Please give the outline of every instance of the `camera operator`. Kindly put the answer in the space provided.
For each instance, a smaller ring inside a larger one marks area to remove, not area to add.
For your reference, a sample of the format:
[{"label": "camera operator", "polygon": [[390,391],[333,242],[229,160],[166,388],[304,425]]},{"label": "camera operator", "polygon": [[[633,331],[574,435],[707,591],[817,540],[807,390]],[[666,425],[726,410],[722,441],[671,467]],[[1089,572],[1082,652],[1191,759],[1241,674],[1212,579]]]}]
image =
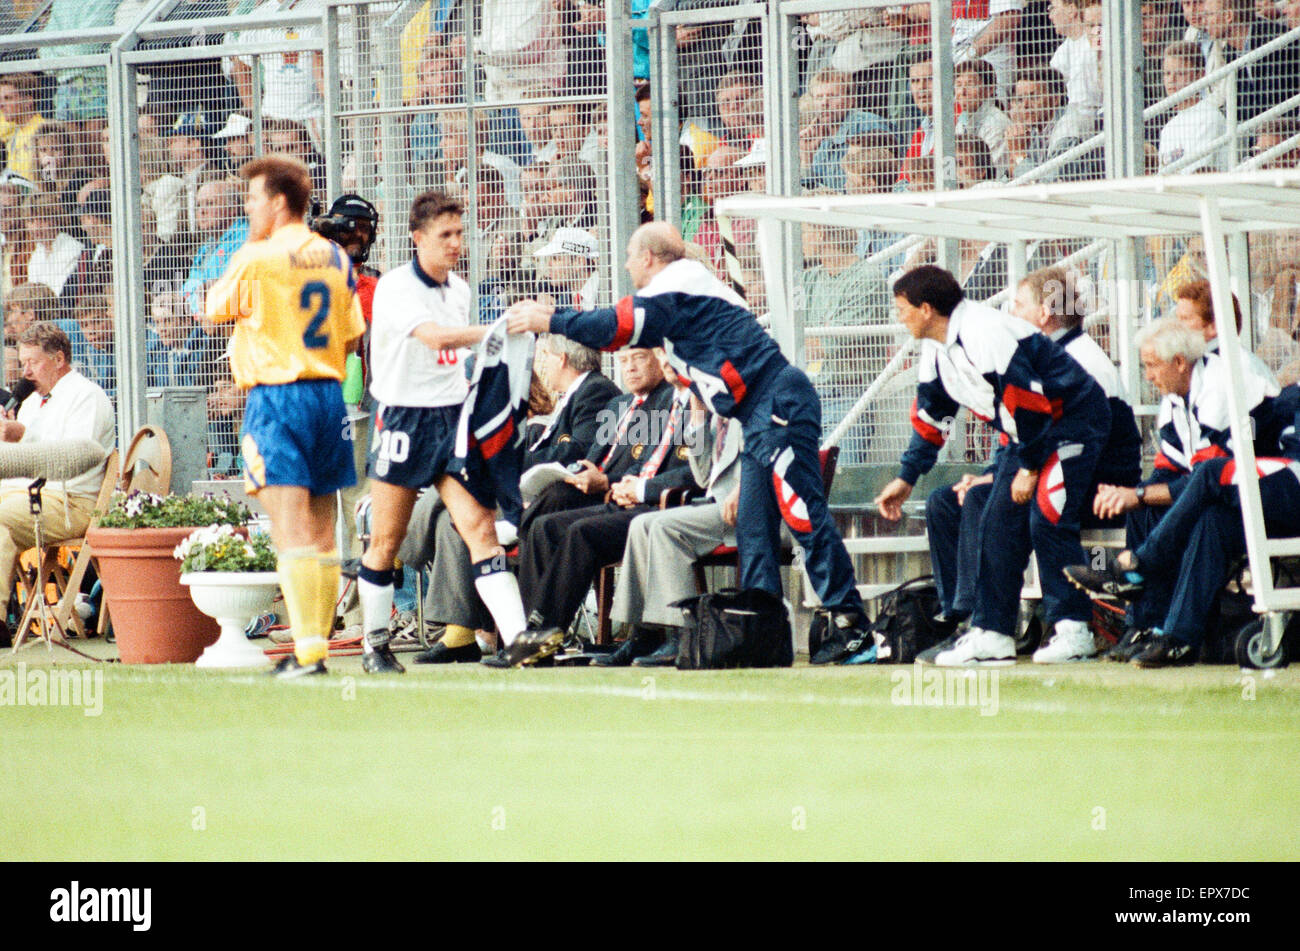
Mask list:
[{"label": "camera operator", "polygon": [[[339,244],[348,255],[354,267],[358,294],[367,330],[359,352],[359,366],[349,357],[348,377],[344,385],[344,399],[354,431],[353,446],[358,478],[356,486],[340,491],[346,543],[350,550],[355,543],[355,505],[368,491],[366,477],[366,456],[370,443],[373,403],[369,395],[369,347],[373,297],[380,272],[366,264],[377,233],[379,216],[374,204],[355,194],[345,194],[334,200],[326,215],[316,215],[309,224],[312,230]],[[359,557],[360,551],[344,551],[344,557]]]}]

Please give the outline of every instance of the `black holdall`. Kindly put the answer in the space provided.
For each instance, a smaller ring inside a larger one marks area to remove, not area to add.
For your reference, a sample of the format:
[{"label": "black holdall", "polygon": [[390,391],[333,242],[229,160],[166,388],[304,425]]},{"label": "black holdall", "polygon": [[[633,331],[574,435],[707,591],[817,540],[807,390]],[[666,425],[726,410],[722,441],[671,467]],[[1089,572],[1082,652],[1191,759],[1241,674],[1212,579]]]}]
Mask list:
[{"label": "black holdall", "polygon": [[676,665],[678,669],[715,669],[749,667],[789,667],[794,663],[792,631],[784,600],[764,590],[728,588],[675,602],[671,606],[682,608],[687,616],[687,626],[680,638]]},{"label": "black holdall", "polygon": [[877,663],[913,663],[917,654],[934,646],[952,634],[956,628],[956,623],[935,621],[935,617],[942,609],[932,575],[924,575],[906,581],[880,597],[880,610],[870,630],[877,644]]}]

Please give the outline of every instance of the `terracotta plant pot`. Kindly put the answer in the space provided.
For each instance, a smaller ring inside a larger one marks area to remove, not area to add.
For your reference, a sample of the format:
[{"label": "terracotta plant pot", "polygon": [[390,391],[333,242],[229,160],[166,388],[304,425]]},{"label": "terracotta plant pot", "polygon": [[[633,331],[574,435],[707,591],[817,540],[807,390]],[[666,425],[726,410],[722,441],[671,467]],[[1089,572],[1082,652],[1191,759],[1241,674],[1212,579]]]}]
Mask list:
[{"label": "terracotta plant pot", "polygon": [[188,589],[180,584],[181,562],[172,555],[175,549],[196,527],[119,529],[94,527],[87,531],[87,539],[95,558],[122,663],[193,663],[206,647],[217,641],[219,624],[196,607]]}]

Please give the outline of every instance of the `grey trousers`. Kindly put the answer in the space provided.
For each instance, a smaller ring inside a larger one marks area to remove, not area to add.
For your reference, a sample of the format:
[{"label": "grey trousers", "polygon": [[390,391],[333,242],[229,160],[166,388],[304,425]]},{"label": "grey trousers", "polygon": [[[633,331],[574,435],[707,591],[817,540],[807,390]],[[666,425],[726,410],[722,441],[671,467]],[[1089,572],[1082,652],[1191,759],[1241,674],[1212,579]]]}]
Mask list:
[{"label": "grey trousers", "polygon": [[694,596],[697,592],[691,566],[694,560],[723,544],[736,545],[735,528],[724,523],[721,516],[721,503],[709,502],[647,513],[637,517],[631,524],[611,611],[612,621],[628,624],[653,624],[680,627],[684,625],[682,610],[668,606],[671,602]]},{"label": "grey trousers", "polygon": [[493,630],[495,623],[480,598],[472,580],[470,555],[467,547],[455,529],[450,516],[435,490],[425,492],[417,501],[410,520],[406,537],[398,552],[399,559],[413,570],[433,569],[425,589],[424,606],[426,623],[460,625],[475,630]]}]

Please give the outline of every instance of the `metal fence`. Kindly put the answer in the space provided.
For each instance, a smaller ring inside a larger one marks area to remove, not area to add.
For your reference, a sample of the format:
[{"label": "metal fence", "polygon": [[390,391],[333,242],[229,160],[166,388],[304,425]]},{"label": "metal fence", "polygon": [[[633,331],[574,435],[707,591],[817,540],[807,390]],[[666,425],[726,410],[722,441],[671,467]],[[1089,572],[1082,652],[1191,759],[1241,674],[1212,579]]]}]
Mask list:
[{"label": "metal fence", "polygon": [[[669,142],[695,125],[726,138],[732,88],[716,81],[733,64],[715,55],[713,102],[690,103],[694,24],[748,17],[747,42],[760,53],[764,115],[748,122],[748,135],[764,137],[765,188],[772,194],[844,194],[981,187],[986,182],[1045,182],[1152,174],[1187,174],[1295,162],[1300,152],[1300,15],[1295,4],[1219,0],[1133,3],[1122,0],[965,0],[908,4],[791,0],[697,9],[684,0],[664,0],[652,10],[651,28],[659,138]],[[826,439],[841,446],[841,465],[891,468],[908,436],[907,412],[914,386],[909,348],[892,314],[889,279],[902,268],[934,260],[956,273],[970,297],[1004,306],[1024,273],[1062,260],[1080,269],[1096,289],[1090,328],[1119,364],[1130,392],[1149,410],[1153,401],[1129,342],[1138,322],[1171,310],[1178,285],[1205,274],[1204,254],[1195,235],[1157,242],[941,241],[815,223],[773,229],[767,247],[759,235],[762,280],[746,274],[744,247],[753,223],[735,222],[739,287],[769,316],[774,333],[808,371],[822,396]],[[1235,290],[1251,317],[1247,333],[1258,353],[1286,381],[1297,376],[1295,236],[1284,234],[1239,240],[1231,250]],[[680,197],[663,205],[662,213],[689,228],[693,214],[713,222],[711,193],[698,201],[687,163],[656,149],[656,190]],[[991,445],[987,428],[969,423],[945,449],[947,462],[981,462]],[[735,183],[746,165],[700,153],[698,132],[690,140],[696,164]],[[721,277],[729,262],[715,260]]]},{"label": "metal fence", "polygon": [[[1091,326],[1121,365],[1131,390],[1150,403],[1129,345],[1134,321],[1170,307],[1176,284],[1205,270],[1195,238],[1154,243],[944,242],[816,224],[760,230],[753,221],[716,219],[713,203],[744,188],[778,194],[976,187],[989,180],[1039,181],[1294,164],[1300,151],[1300,32],[1295,3],[998,0],[893,4],[877,0],[666,0],[605,5],[577,0],[375,0],[45,0],[0,24],[0,137],[7,158],[0,185],[7,381],[15,377],[13,341],[27,321],[52,316],[69,331],[77,363],[115,395],[123,433],[141,423],[149,387],[193,384],[207,389],[212,469],[235,472],[241,404],[221,356],[225,339],[207,336],[194,319],[204,288],[244,238],[239,186],[229,175],[246,158],[268,150],[296,152],[310,165],[321,202],[355,191],[379,206],[382,226],[370,262],[382,271],[410,254],[404,214],[414,194],[435,184],[460,193],[472,224],[465,268],[482,321],[519,296],[545,294],[560,303],[605,301],[627,290],[621,252],[638,220],[652,216],[678,222],[700,256],[743,293],[822,393],[826,436],[841,445],[843,468],[892,465],[905,438],[910,362],[886,292],[891,275],[906,264],[935,259],[959,274],[971,296],[1002,304],[1026,270],[1066,258],[1087,272],[1100,289]],[[1252,345],[1286,379],[1296,376],[1300,236],[1239,239],[1230,250],[1236,291],[1249,310]],[[982,459],[989,436],[976,424],[950,444],[950,462]]]}]

